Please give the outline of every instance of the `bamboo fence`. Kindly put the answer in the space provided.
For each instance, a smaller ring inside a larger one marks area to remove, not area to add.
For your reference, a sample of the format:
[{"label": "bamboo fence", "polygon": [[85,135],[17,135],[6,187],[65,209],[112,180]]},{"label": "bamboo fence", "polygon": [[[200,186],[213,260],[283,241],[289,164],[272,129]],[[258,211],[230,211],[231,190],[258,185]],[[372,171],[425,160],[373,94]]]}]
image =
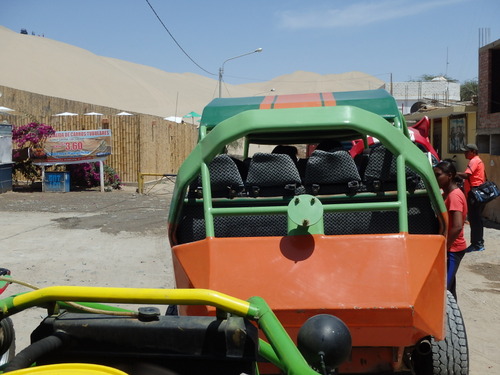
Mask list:
[{"label": "bamboo fence", "polygon": [[[112,153],[105,163],[115,169],[124,183],[137,183],[138,172],[145,173],[176,174],[179,167],[196,143],[198,133],[196,127],[187,122],[180,124],[173,122],[167,121],[160,117],[151,115],[134,113],[130,115],[116,115],[123,110],[37,94],[1,86],[0,106],[12,108],[14,112],[0,113],[0,121],[18,126],[33,122],[49,124],[57,131],[80,130],[111,129],[112,135]],[[63,112],[77,113],[77,116],[53,116]],[[90,112],[102,113],[104,115],[83,115]],[[146,177],[146,181],[152,179],[152,177]]]}]

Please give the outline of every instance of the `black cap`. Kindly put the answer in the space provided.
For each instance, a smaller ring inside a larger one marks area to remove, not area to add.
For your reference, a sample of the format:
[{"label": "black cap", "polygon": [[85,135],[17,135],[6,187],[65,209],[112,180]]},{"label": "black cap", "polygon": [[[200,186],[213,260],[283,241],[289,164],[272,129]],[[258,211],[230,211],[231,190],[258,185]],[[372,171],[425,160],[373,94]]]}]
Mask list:
[{"label": "black cap", "polygon": [[478,148],[476,144],[472,144],[472,143],[470,144],[465,145],[467,146],[463,146],[459,149],[464,152],[469,151],[478,151]]}]

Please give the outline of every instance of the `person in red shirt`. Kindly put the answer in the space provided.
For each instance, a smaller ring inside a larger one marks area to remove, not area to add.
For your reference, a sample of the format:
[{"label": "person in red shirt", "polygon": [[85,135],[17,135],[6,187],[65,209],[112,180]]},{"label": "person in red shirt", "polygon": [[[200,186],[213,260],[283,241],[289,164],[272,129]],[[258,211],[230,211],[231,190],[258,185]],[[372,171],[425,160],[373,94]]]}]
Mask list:
[{"label": "person in red shirt", "polygon": [[485,249],[484,244],[484,227],[482,218],[482,214],[486,203],[477,202],[474,198],[474,195],[470,192],[471,188],[481,185],[486,181],[484,164],[478,155],[478,147],[474,144],[467,144],[466,146],[461,148],[469,162],[465,172],[461,172],[457,173],[458,176],[464,179],[464,193],[467,198],[469,217],[471,239],[471,243],[466,252],[478,251],[482,251]]},{"label": "person in red shirt", "polygon": [[453,161],[449,160],[443,160],[434,167],[434,173],[440,188],[443,190],[443,196],[448,213],[449,220],[447,242],[447,288],[457,300],[456,289],[456,276],[460,263],[466,252],[467,247],[463,229],[468,210],[467,205],[467,201],[464,194],[457,184],[459,178]]}]

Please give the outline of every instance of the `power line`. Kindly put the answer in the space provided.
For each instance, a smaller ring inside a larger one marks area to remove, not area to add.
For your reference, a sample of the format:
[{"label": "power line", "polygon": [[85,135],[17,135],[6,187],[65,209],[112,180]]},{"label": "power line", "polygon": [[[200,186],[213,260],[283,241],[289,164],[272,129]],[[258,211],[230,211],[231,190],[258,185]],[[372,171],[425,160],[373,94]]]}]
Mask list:
[{"label": "power line", "polygon": [[216,74],[208,71],[199,65],[182,47],[177,41],[168,29],[155,10],[148,0],[145,0],[159,21],[170,36],[172,39],[180,49],[196,66],[205,72],[211,75],[218,75]]}]

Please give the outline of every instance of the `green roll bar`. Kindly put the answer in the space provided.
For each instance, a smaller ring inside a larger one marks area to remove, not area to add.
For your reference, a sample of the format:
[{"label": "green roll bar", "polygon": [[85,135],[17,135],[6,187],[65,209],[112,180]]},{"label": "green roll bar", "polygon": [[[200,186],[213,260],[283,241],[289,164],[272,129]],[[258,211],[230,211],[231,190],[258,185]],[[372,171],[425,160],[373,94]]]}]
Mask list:
[{"label": "green roll bar", "polygon": [[404,121],[394,117],[394,126],[381,116],[354,106],[335,106],[337,107],[298,108],[263,110],[250,110],[239,113],[221,122],[203,137],[182,165],[177,177],[169,214],[170,230],[174,228],[179,219],[181,205],[185,203],[184,198],[189,184],[201,172],[203,188],[203,203],[206,225],[206,236],[214,237],[213,217],[219,215],[242,215],[286,212],[286,207],[219,207],[214,207],[211,197],[210,180],[208,164],[220,151],[225,145],[237,139],[254,134],[284,135],[305,130],[311,133],[324,131],[339,132],[350,132],[356,134],[369,135],[378,139],[396,156],[397,180],[397,202],[361,203],[345,205],[325,205],[324,211],[352,210],[353,211],[383,209],[398,211],[400,232],[408,232],[407,198],[405,174],[405,165],[408,165],[421,176],[429,193],[433,207],[438,214],[438,218],[442,233],[446,227],[444,216],[446,209],[431,167],[426,157],[405,134],[407,130]]}]

